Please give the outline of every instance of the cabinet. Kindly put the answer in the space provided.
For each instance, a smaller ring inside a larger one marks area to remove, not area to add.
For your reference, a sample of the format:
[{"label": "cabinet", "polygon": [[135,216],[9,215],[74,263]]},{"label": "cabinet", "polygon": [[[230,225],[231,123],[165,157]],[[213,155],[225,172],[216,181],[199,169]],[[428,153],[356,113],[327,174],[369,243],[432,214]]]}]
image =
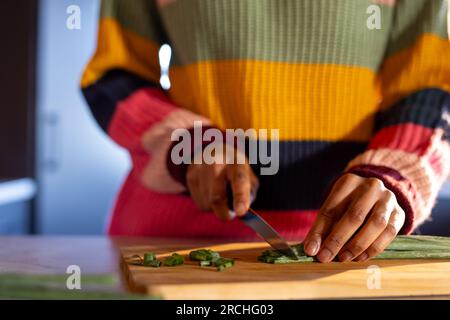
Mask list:
[{"label": "cabinet", "polygon": [[33,0],[22,1],[8,0],[2,0],[1,5],[0,30],[1,47],[0,54],[1,67],[0,78],[0,234],[21,234],[29,232],[33,228],[32,201],[35,189],[33,179],[35,175],[34,165],[35,161],[35,120],[35,64],[37,21],[37,1]]}]

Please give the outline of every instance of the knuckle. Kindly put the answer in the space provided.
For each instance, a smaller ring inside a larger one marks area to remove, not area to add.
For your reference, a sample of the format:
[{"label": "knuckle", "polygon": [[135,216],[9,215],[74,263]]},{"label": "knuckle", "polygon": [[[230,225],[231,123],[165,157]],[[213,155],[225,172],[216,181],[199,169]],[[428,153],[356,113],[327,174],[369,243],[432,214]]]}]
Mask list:
[{"label": "knuckle", "polygon": [[337,180],[335,184],[336,186],[340,187],[346,184],[355,180],[355,175],[347,173]]},{"label": "knuckle", "polygon": [[333,248],[340,248],[342,245],[343,244],[341,239],[338,237],[334,235],[330,235],[328,241],[328,247]]},{"label": "knuckle", "polygon": [[346,181],[348,181],[347,175],[345,175],[343,176],[334,183],[334,188],[339,188],[343,186],[345,183],[346,185]]},{"label": "knuckle", "polygon": [[388,224],[385,231],[389,237],[394,238],[397,234],[397,228],[392,224]]},{"label": "knuckle", "polygon": [[238,170],[234,173],[233,180],[236,183],[241,183],[247,180],[247,175],[244,171],[240,170]]},{"label": "knuckle", "polygon": [[349,249],[355,256],[358,255],[363,252],[365,248],[364,248],[362,244],[358,242],[354,242],[356,243],[351,244],[349,248]]},{"label": "knuckle", "polygon": [[313,229],[309,232],[308,237],[308,239],[322,239],[322,233],[314,229]]},{"label": "knuckle", "polygon": [[365,219],[365,215],[364,210],[358,207],[356,207],[351,209],[350,209],[348,213],[348,219],[350,223],[359,224],[363,223]]},{"label": "knuckle", "polygon": [[376,256],[382,252],[383,252],[384,248],[383,248],[378,244],[374,244],[367,249],[367,253],[369,257],[373,257]]},{"label": "knuckle", "polygon": [[373,217],[372,218],[372,223],[375,228],[386,228],[388,224],[388,220],[386,215],[386,211],[380,211],[376,213],[375,213]]},{"label": "knuckle", "polygon": [[320,213],[320,214],[324,219],[329,220],[333,220],[336,212],[335,213],[335,209],[331,208],[324,208]]},{"label": "knuckle", "polygon": [[371,177],[372,178],[368,178],[367,183],[371,188],[376,189],[382,189],[384,188],[384,184],[383,183],[380,179]]},{"label": "knuckle", "polygon": [[351,173],[348,173],[344,175],[343,178],[343,179],[347,180],[352,181],[359,179],[359,176],[355,174]]},{"label": "knuckle", "polygon": [[387,201],[391,201],[396,200],[396,197],[394,193],[390,190],[386,188],[383,191],[384,199]]}]

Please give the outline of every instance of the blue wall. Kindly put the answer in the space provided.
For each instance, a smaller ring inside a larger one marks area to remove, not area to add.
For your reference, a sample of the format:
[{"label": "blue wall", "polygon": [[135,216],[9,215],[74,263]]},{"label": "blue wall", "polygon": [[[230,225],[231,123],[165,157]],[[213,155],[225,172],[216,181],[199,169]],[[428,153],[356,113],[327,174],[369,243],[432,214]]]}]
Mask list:
[{"label": "blue wall", "polygon": [[[129,167],[128,155],[113,143],[99,128],[88,110],[79,89],[79,82],[83,68],[94,51],[95,46],[99,1],[93,0],[41,0],[39,14],[37,97],[38,111],[38,160],[37,164],[38,178],[37,224],[38,232],[48,234],[98,234],[104,232],[108,214],[113,204],[114,197]],[[70,5],[78,5],[81,10],[81,30],[69,30],[66,26],[66,21],[69,15],[65,12]]]}]

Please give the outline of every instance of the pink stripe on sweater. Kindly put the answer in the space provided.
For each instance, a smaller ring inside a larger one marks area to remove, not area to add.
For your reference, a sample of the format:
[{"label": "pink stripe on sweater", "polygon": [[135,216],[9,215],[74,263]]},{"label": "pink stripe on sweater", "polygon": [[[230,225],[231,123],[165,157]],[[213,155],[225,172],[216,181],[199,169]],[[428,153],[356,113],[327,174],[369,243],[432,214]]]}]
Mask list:
[{"label": "pink stripe on sweater", "polygon": [[[217,238],[240,239],[259,239],[254,232],[238,220],[226,221],[219,220],[213,213],[199,211],[191,198],[182,195],[166,194],[156,192],[146,189],[135,179],[135,175],[131,174],[124,185],[117,200],[112,218],[109,225],[108,234],[115,236],[121,235],[132,236],[165,237]],[[312,224],[317,213],[313,211],[261,211],[261,215],[278,231],[287,239],[299,241],[304,238]]]}]

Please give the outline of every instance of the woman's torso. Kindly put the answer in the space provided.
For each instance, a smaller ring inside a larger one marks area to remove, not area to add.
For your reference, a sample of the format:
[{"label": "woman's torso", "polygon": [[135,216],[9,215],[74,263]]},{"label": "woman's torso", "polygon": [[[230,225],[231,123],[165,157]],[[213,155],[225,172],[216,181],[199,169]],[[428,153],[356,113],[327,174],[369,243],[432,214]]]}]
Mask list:
[{"label": "woman's torso", "polygon": [[372,133],[374,117],[380,98],[377,86],[376,75],[382,61],[387,43],[392,8],[384,5],[376,5],[381,11],[382,29],[372,29],[367,26],[373,14],[368,13],[368,8],[375,3],[369,0],[330,1],[326,0],[248,0],[161,0],[157,2],[162,23],[173,51],[173,57],[170,71],[171,87],[169,94],[177,105],[206,116],[221,128],[279,129],[279,172],[275,175],[260,177],[261,186],[255,206],[265,209],[304,209],[317,208],[329,183],[343,170],[348,162],[364,149]]}]

